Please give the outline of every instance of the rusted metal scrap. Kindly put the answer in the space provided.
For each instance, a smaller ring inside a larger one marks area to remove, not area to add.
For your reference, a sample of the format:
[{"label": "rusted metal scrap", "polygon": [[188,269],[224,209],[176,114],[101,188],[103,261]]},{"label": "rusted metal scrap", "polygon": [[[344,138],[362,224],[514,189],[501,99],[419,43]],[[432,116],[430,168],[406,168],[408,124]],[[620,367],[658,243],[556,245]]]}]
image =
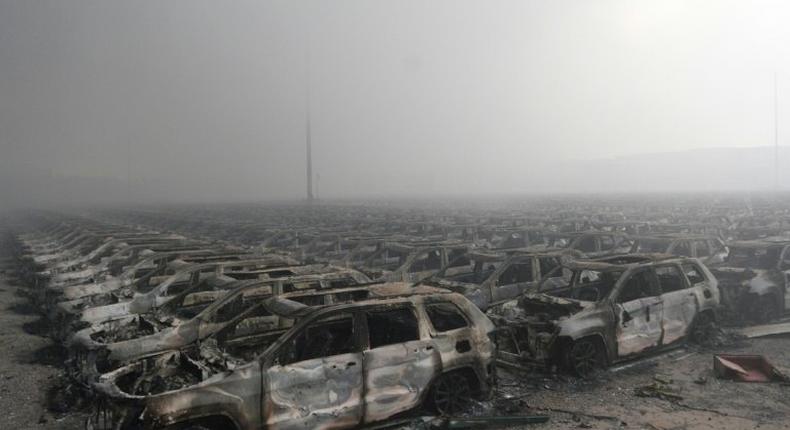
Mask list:
[{"label": "rusted metal scrap", "polygon": [[655,381],[650,384],[636,388],[635,395],[639,397],[649,397],[656,398],[673,402],[679,402],[683,400],[683,397],[675,392],[675,390],[671,385],[671,381],[664,381],[654,377]]}]

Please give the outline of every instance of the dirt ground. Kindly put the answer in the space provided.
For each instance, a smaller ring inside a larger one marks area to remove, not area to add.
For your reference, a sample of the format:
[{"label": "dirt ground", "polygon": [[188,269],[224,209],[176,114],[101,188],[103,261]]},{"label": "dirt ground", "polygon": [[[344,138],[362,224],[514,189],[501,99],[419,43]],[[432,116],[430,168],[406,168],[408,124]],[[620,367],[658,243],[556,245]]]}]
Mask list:
[{"label": "dirt ground", "polygon": [[[524,378],[508,373],[502,375],[497,397],[508,399],[522,413],[548,414],[552,419],[549,423],[529,428],[574,429],[584,428],[595,429],[703,430],[714,429],[790,429],[790,385],[785,383],[744,383],[715,379],[712,369],[714,352],[763,354],[777,367],[790,375],[790,337],[776,337],[738,341],[733,345],[712,350],[681,348],[653,357],[622,365],[605,372],[593,381],[581,381],[565,377]],[[637,394],[640,388],[653,385],[670,394],[670,398],[642,397]]]},{"label": "dirt ground", "polygon": [[84,416],[78,413],[64,415],[49,411],[47,397],[52,388],[59,385],[63,355],[47,338],[38,334],[41,330],[40,317],[29,304],[28,300],[18,294],[14,278],[9,275],[11,267],[3,257],[0,261],[0,320],[0,412],[0,429],[83,429]]},{"label": "dirt ground", "polygon": [[[562,376],[527,377],[501,371],[501,382],[494,401],[481,405],[483,412],[495,411],[500,414],[546,414],[550,416],[550,423],[523,427],[538,429],[647,429],[651,430],[766,429],[790,429],[790,385],[778,383],[754,384],[717,380],[712,374],[712,357],[715,352],[752,353],[763,354],[778,367],[790,370],[790,337],[776,337],[743,341],[715,350],[681,348],[658,356],[619,366],[603,373],[593,381],[582,381]],[[28,303],[12,275],[8,261],[3,256],[0,260],[0,384],[0,429],[82,429],[85,416],[82,412],[59,413],[50,411],[48,397],[60,387],[63,352],[41,334],[40,317]],[[668,399],[637,396],[637,389],[652,384],[660,384],[663,390],[678,396]]]}]

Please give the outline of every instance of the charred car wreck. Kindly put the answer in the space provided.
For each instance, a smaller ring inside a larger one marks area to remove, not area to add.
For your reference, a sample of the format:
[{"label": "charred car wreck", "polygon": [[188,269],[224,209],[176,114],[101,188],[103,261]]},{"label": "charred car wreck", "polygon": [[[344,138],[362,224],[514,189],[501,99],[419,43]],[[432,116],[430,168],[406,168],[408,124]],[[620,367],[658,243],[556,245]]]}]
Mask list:
[{"label": "charred car wreck", "polygon": [[731,253],[722,264],[711,266],[711,270],[719,280],[723,303],[728,316],[737,322],[749,321],[763,323],[779,318],[790,305],[790,295],[787,291],[790,272],[790,239],[782,238],[766,238],[746,241],[737,241],[730,244]]},{"label": "charred car wreck", "polygon": [[[285,294],[301,294],[300,299],[309,303],[332,304],[332,298],[339,297],[342,302],[345,297],[371,297],[373,287],[339,288],[333,286],[357,285],[369,281],[362,274],[349,269],[337,272],[278,279],[236,281],[233,288],[226,292],[214,291],[183,296],[152,312],[99,323],[79,331],[69,342],[70,360],[67,367],[76,383],[83,384],[92,382],[99,373],[109,371],[120,364],[166,351],[181,348],[205,338],[220,330],[236,316],[261,303],[264,299]],[[258,319],[247,318],[246,323],[259,325],[279,327],[273,317],[264,314]],[[321,290],[326,290],[334,293],[322,293],[331,299],[327,302],[318,295]],[[312,288],[303,292],[301,288]]]},{"label": "charred car wreck", "polygon": [[[616,202],[604,207],[595,199],[534,209],[481,208],[464,213],[444,209],[344,207],[245,208],[194,207],[86,212],[85,217],[42,213],[26,219],[31,231],[13,236],[19,279],[49,325],[52,337],[66,348],[65,373],[68,384],[93,402],[88,429],[177,430],[344,428],[391,424],[424,405],[443,415],[474,414],[497,403],[473,404],[471,399],[491,392],[496,366],[533,370],[564,370],[585,377],[608,365],[711,336],[713,323],[732,316],[744,323],[774,319],[787,309],[790,239],[772,238],[727,242],[749,232],[731,229],[743,215],[769,221],[757,207],[721,211],[736,218],[717,220],[719,209],[658,200],[645,207]],[[790,210],[768,211],[785,221]]]},{"label": "charred car wreck", "polygon": [[352,428],[363,424],[381,421],[427,402],[441,412],[456,413],[464,410],[474,396],[485,396],[491,387],[494,357],[494,347],[489,335],[495,328],[482,312],[462,296],[422,286],[422,292],[336,305],[311,307],[283,298],[272,298],[265,302],[269,313],[297,321],[291,329],[248,330],[243,321],[250,315],[243,313],[222,330],[191,347],[140,360],[103,375],[94,387],[101,400],[89,424],[89,429],[188,428],[256,429],[263,427],[289,429]]},{"label": "charred car wreck", "polygon": [[704,337],[716,315],[719,299],[717,281],[706,267],[694,259],[660,255],[626,255],[593,260],[567,261],[558,269],[564,277],[547,277],[537,292],[528,294],[490,310],[489,314],[498,325],[499,357],[503,364],[518,366],[560,366],[580,376],[586,376],[604,366],[654,350],[670,346],[686,338]]}]

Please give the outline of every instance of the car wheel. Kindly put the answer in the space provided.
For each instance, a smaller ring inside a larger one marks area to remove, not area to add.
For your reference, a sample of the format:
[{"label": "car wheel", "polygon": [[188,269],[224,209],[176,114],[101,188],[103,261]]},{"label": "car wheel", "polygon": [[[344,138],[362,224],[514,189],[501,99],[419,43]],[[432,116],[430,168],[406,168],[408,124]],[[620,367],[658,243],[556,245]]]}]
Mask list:
[{"label": "car wheel", "polygon": [[459,372],[450,372],[440,376],[433,386],[431,396],[433,404],[437,412],[443,415],[456,415],[465,411],[471,406],[473,398],[473,392],[472,387],[467,377]]},{"label": "car wheel", "polygon": [[714,325],[713,319],[707,311],[702,313],[698,314],[691,328],[690,337],[691,341],[698,344],[703,344],[710,340]]},{"label": "car wheel", "polygon": [[566,362],[569,368],[573,373],[582,378],[588,378],[592,376],[603,367],[605,362],[602,349],[599,342],[592,338],[585,338],[572,343],[566,353]]}]

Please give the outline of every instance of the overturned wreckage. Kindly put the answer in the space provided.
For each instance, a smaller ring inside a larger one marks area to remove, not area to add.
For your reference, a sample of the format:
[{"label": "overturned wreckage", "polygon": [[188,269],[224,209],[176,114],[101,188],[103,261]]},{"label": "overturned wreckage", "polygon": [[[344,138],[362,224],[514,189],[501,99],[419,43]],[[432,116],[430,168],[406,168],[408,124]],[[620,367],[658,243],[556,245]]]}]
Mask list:
[{"label": "overturned wreckage", "polygon": [[494,349],[489,335],[495,327],[482,312],[460,295],[422,287],[423,293],[313,308],[284,298],[269,298],[265,307],[271,314],[299,321],[289,330],[242,330],[245,315],[241,315],[219,332],[192,347],[137,361],[102,376],[93,387],[101,400],[88,422],[88,429],[189,428],[255,429],[262,428],[352,428],[364,423],[379,422],[428,401],[441,412],[454,413],[462,411],[474,395],[485,395],[491,387]]},{"label": "overturned wreckage", "polygon": [[491,310],[489,314],[498,325],[499,360],[506,366],[560,366],[580,376],[587,376],[605,365],[674,344],[687,337],[703,338],[707,335],[719,303],[719,294],[716,280],[706,267],[697,260],[663,255],[625,255],[593,260],[567,261],[556,271],[562,271],[563,277],[549,277],[541,284],[540,291],[525,295]]}]

